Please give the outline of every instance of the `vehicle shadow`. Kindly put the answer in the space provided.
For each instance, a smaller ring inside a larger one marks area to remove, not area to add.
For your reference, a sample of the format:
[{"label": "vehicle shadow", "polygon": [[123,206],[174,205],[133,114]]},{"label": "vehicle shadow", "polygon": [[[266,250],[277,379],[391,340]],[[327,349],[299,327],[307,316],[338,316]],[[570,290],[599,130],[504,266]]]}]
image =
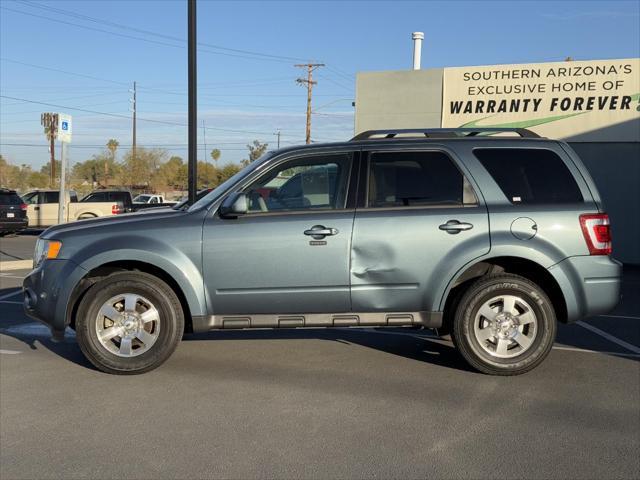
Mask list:
[{"label": "vehicle shadow", "polygon": [[[417,361],[464,371],[472,371],[462,359],[451,343],[440,339],[432,335],[429,330],[403,329],[320,329],[311,328],[305,329],[214,331],[196,334],[186,334],[183,338],[183,343],[202,342],[211,343],[211,349],[215,348],[215,342],[287,340],[320,340],[340,343],[350,346],[362,346]],[[66,329],[64,341],[52,341],[47,326],[31,322],[8,325],[0,319],[0,334],[11,337],[21,342],[33,350],[44,348],[66,360],[89,369],[96,370],[94,366],[84,357],[76,341],[75,334],[71,329]],[[353,354],[357,355],[355,348]]]},{"label": "vehicle shadow", "polygon": [[277,340],[320,340],[338,342],[347,345],[361,346],[413,360],[463,371],[474,371],[464,361],[451,342],[439,338],[430,329],[402,328],[311,328],[260,330],[220,330],[203,333],[185,335],[182,340],[186,342],[205,341],[254,341]]}]

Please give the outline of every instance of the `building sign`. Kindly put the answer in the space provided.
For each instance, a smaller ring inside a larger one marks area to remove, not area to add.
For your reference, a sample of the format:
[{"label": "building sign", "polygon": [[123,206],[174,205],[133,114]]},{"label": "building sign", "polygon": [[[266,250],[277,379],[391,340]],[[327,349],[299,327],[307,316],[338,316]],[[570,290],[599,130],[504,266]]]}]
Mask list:
[{"label": "building sign", "polygon": [[564,139],[571,141],[640,141],[640,59],[624,59],[620,60],[577,61],[531,64],[444,68],[442,127],[515,127],[528,128],[545,137]]}]

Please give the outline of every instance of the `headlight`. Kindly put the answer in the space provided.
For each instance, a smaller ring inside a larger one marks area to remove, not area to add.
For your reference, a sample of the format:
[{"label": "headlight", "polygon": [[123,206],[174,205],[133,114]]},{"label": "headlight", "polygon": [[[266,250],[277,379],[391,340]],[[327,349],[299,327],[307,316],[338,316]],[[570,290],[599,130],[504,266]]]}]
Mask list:
[{"label": "headlight", "polygon": [[33,261],[33,268],[37,268],[41,264],[43,260],[48,259],[53,259],[57,258],[63,244],[59,241],[42,239],[39,238],[36,242]]}]

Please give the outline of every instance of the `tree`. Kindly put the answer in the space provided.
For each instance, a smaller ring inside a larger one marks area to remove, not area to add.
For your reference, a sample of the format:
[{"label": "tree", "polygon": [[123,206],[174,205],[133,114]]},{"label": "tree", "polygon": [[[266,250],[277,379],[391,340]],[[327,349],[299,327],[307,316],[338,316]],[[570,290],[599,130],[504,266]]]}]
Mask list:
[{"label": "tree", "polygon": [[221,153],[219,149],[212,149],[210,153],[211,158],[217,163],[221,155]]},{"label": "tree", "polygon": [[166,188],[181,190],[186,187],[186,178],[187,170],[181,157],[177,156],[172,156],[168,161],[161,164],[157,170],[156,174],[153,179],[152,183],[155,190],[163,190]]},{"label": "tree", "polygon": [[76,163],[71,170],[72,183],[76,182],[79,183],[87,182],[94,186],[97,184],[107,185],[107,176],[113,177],[121,172],[121,166],[115,160],[110,152],[104,150],[103,152],[94,155],[89,159],[83,162]]},{"label": "tree", "polygon": [[[51,164],[50,162],[46,162],[40,169],[40,173],[44,174],[50,177],[51,173]],[[61,160],[55,160],[55,172],[61,172]]]},{"label": "tree", "polygon": [[[106,144],[107,148],[111,153],[111,159],[113,163],[115,163],[116,155],[117,148],[119,147],[119,142],[115,139],[111,139]],[[105,181],[105,185],[108,183],[109,169],[108,163],[105,162],[104,167]]]},{"label": "tree", "polygon": [[156,177],[161,166],[164,162],[167,156],[167,152],[162,149],[146,149],[138,146],[134,157],[132,149],[125,154],[123,161],[121,183],[130,187],[141,186],[149,187],[152,183],[152,179]]},{"label": "tree", "polygon": [[0,154],[0,187],[4,187],[9,186],[9,177],[11,174],[14,167],[8,164],[8,163]]},{"label": "tree", "polygon": [[249,152],[249,159],[244,159],[241,163],[245,166],[251,163],[259,158],[264,154],[268,147],[268,143],[262,143],[255,139],[252,143],[247,145]]}]

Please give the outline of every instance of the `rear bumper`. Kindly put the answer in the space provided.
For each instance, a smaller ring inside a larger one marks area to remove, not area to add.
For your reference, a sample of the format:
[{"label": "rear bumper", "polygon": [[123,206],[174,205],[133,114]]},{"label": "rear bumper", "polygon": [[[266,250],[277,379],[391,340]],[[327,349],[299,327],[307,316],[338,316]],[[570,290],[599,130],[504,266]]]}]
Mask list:
[{"label": "rear bumper", "polygon": [[574,322],[584,317],[600,315],[607,313],[614,309],[621,299],[622,264],[608,256],[576,256],[568,258],[549,268],[549,272],[556,278],[563,292],[567,308],[567,322]]},{"label": "rear bumper", "polygon": [[48,325],[51,329],[54,336],[62,334],[68,323],[67,307],[74,288],[87,272],[72,261],[55,259],[57,260],[46,260],[37,268],[32,271],[23,281],[24,309],[27,315]]},{"label": "rear bumper", "polygon": [[24,230],[28,224],[28,218],[20,219],[10,220],[4,219],[0,220],[0,232],[12,232]]}]

